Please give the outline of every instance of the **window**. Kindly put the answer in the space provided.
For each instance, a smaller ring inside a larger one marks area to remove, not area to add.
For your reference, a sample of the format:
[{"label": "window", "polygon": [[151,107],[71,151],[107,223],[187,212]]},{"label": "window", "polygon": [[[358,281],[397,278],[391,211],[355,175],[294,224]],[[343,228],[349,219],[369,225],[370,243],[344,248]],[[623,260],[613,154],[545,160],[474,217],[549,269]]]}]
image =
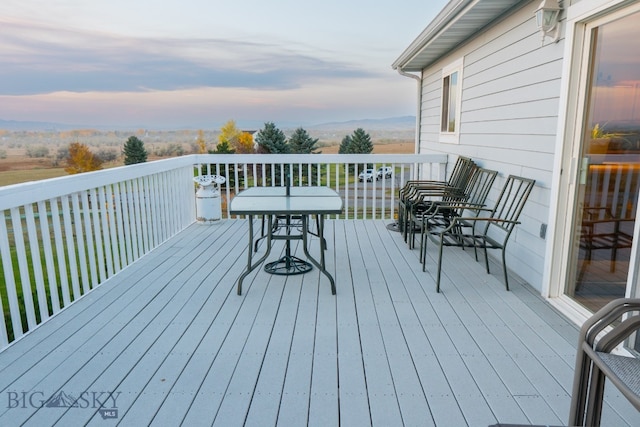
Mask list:
[{"label": "window", "polygon": [[441,142],[446,142],[457,143],[459,131],[460,123],[461,88],[463,59],[461,58],[443,69],[442,74],[442,94],[441,117],[440,128]]}]

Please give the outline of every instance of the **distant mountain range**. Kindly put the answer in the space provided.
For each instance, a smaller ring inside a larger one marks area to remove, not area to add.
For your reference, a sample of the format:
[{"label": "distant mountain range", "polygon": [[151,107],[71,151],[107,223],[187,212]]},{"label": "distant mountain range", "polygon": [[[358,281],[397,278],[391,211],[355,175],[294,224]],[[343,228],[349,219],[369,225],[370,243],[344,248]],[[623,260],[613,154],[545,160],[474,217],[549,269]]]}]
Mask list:
[{"label": "distant mountain range", "polygon": [[342,122],[333,122],[316,125],[307,126],[307,129],[318,130],[352,131],[358,128],[362,128],[368,131],[385,130],[389,131],[414,130],[415,128],[415,116],[401,116],[403,117],[398,117],[379,119],[369,119],[353,120]]},{"label": "distant mountain range", "polygon": [[38,122],[32,121],[24,121],[6,120],[0,119],[0,129],[12,131],[38,131],[61,130],[77,129],[80,127],[75,126],[57,123]]},{"label": "distant mountain range", "polygon": [[[314,125],[302,125],[302,127],[308,130],[323,131],[346,131],[350,132],[358,128],[362,128],[368,131],[412,131],[415,127],[415,116],[402,116],[379,119],[368,119],[352,120],[341,122],[333,122]],[[117,130],[104,126],[76,125],[48,122],[24,121],[6,120],[0,119],[0,129],[12,131],[53,131],[83,129],[110,130]],[[298,127],[294,125],[283,126],[283,129],[292,129]],[[188,129],[185,126],[174,130]],[[262,124],[255,129],[262,128]]]}]

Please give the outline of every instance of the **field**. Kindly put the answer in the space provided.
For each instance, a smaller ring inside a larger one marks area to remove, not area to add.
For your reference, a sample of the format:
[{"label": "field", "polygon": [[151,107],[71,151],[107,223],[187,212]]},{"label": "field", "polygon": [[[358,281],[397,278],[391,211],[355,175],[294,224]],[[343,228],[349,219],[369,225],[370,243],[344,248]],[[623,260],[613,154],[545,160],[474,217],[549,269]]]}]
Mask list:
[{"label": "field", "polygon": [[[415,144],[414,141],[403,141],[401,142],[386,143],[376,144],[374,142],[374,147],[373,154],[397,154],[414,153]],[[327,154],[333,154],[338,153],[339,145],[335,145],[327,146],[321,148],[322,153]]]},{"label": "field", "polygon": [[[104,168],[114,167],[122,165],[121,146],[128,137],[126,133],[120,134],[95,131],[76,131],[79,133],[16,132],[0,134],[0,187],[25,182],[65,176],[64,165],[59,153],[70,143],[78,141],[89,145],[93,152],[109,155],[117,158],[105,163]],[[145,131],[140,137],[144,141],[151,160],[175,156],[194,152],[195,131],[164,132],[152,133]],[[393,137],[386,134],[371,133],[375,154],[402,153],[414,153],[414,142],[411,134],[401,132]],[[338,154],[339,142],[334,138],[327,137],[323,140],[321,136],[318,145],[321,152],[325,154]],[[34,157],[35,148],[45,149],[42,157]],[[215,134],[205,135],[206,140],[215,140]]]}]

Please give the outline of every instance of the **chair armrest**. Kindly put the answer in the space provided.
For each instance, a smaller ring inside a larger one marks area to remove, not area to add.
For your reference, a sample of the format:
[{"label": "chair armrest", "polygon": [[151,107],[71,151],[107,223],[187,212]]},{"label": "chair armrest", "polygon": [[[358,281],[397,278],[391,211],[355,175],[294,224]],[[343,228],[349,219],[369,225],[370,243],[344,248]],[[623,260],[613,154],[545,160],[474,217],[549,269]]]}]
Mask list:
[{"label": "chair armrest", "polygon": [[640,359],[611,354],[607,352],[598,352],[588,347],[584,350],[603,373],[618,389],[637,410],[640,410],[640,384],[638,381],[638,374],[640,371]]},{"label": "chair armrest", "polygon": [[603,224],[610,223],[635,222],[635,218],[616,218],[612,217],[610,218],[591,220],[587,220],[583,221],[583,225],[585,222],[588,226],[589,225]]},{"label": "chair armrest", "polygon": [[613,218],[613,216],[609,207],[585,207],[583,210],[583,215],[586,215],[590,217],[604,211],[605,215],[609,218]]},{"label": "chair armrest", "polygon": [[444,206],[448,208],[460,209],[464,209],[476,211],[481,212],[491,212],[491,209],[485,207],[486,205],[477,203],[467,202],[456,201]]},{"label": "chair armrest", "polygon": [[640,299],[619,298],[608,303],[588,319],[581,328],[579,336],[579,343],[586,342],[589,346],[593,346],[598,335],[604,330],[610,326],[625,313],[632,311],[640,310]]},{"label": "chair armrest", "polygon": [[457,225],[462,222],[488,222],[506,224],[520,224],[519,221],[510,220],[498,218],[480,217],[453,217],[453,219],[449,225],[438,234],[444,234],[451,230]]},{"label": "chair armrest", "polygon": [[[626,316],[629,312],[640,311],[640,299],[620,298],[609,302],[585,321],[580,330],[576,358],[569,422],[570,425],[590,425],[599,424],[601,413],[605,377],[610,379],[621,392],[636,408],[640,411],[640,396],[637,371],[640,367],[639,360],[610,354],[612,350],[626,339],[632,333],[640,328],[640,315]],[[625,316],[624,320],[618,321]]]},{"label": "chair armrest", "polygon": [[410,180],[406,181],[402,188],[399,189],[399,197],[406,193],[413,191],[419,187],[423,186],[424,187],[440,187],[448,185],[447,182],[441,181],[416,180]]},{"label": "chair armrest", "polygon": [[[468,210],[477,212],[476,216],[483,212],[487,212],[488,213],[492,212],[492,209],[486,208],[485,205],[463,202],[458,201],[453,203],[449,205],[445,205],[446,208],[451,209],[458,209],[461,211]],[[434,216],[438,214],[437,210],[439,206],[436,206]],[[477,217],[470,219],[479,219]]]},{"label": "chair armrest", "polygon": [[430,189],[424,189],[418,190],[415,194],[414,200],[420,201],[424,201],[428,197],[450,197],[463,199],[466,195],[457,189],[452,188],[448,188]]},{"label": "chair armrest", "polygon": [[485,205],[476,203],[457,201],[434,201],[432,205],[426,211],[422,212],[423,218],[425,220],[432,218],[442,213],[445,209],[449,211],[455,210],[461,212],[465,210],[472,210],[480,212],[485,211],[490,212],[490,210],[484,208]]}]

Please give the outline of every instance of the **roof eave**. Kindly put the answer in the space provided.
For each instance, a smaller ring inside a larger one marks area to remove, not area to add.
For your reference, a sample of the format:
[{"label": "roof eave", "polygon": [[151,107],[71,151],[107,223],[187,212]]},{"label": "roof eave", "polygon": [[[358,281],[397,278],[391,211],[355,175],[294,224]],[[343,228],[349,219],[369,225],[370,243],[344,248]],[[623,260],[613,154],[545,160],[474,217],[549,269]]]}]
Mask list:
[{"label": "roof eave", "polygon": [[440,32],[457,18],[461,9],[473,0],[451,0],[419,35],[404,51],[394,62],[391,67],[395,70],[399,68],[405,71],[421,71],[420,67],[413,69],[407,66],[415,56],[427,47],[430,41],[435,40]]},{"label": "roof eave", "polygon": [[419,72],[448,53],[452,49],[464,42],[494,21],[502,17],[507,12],[516,6],[531,0],[451,0],[425,29],[405,50],[392,65],[392,69],[398,69],[409,72]]}]

